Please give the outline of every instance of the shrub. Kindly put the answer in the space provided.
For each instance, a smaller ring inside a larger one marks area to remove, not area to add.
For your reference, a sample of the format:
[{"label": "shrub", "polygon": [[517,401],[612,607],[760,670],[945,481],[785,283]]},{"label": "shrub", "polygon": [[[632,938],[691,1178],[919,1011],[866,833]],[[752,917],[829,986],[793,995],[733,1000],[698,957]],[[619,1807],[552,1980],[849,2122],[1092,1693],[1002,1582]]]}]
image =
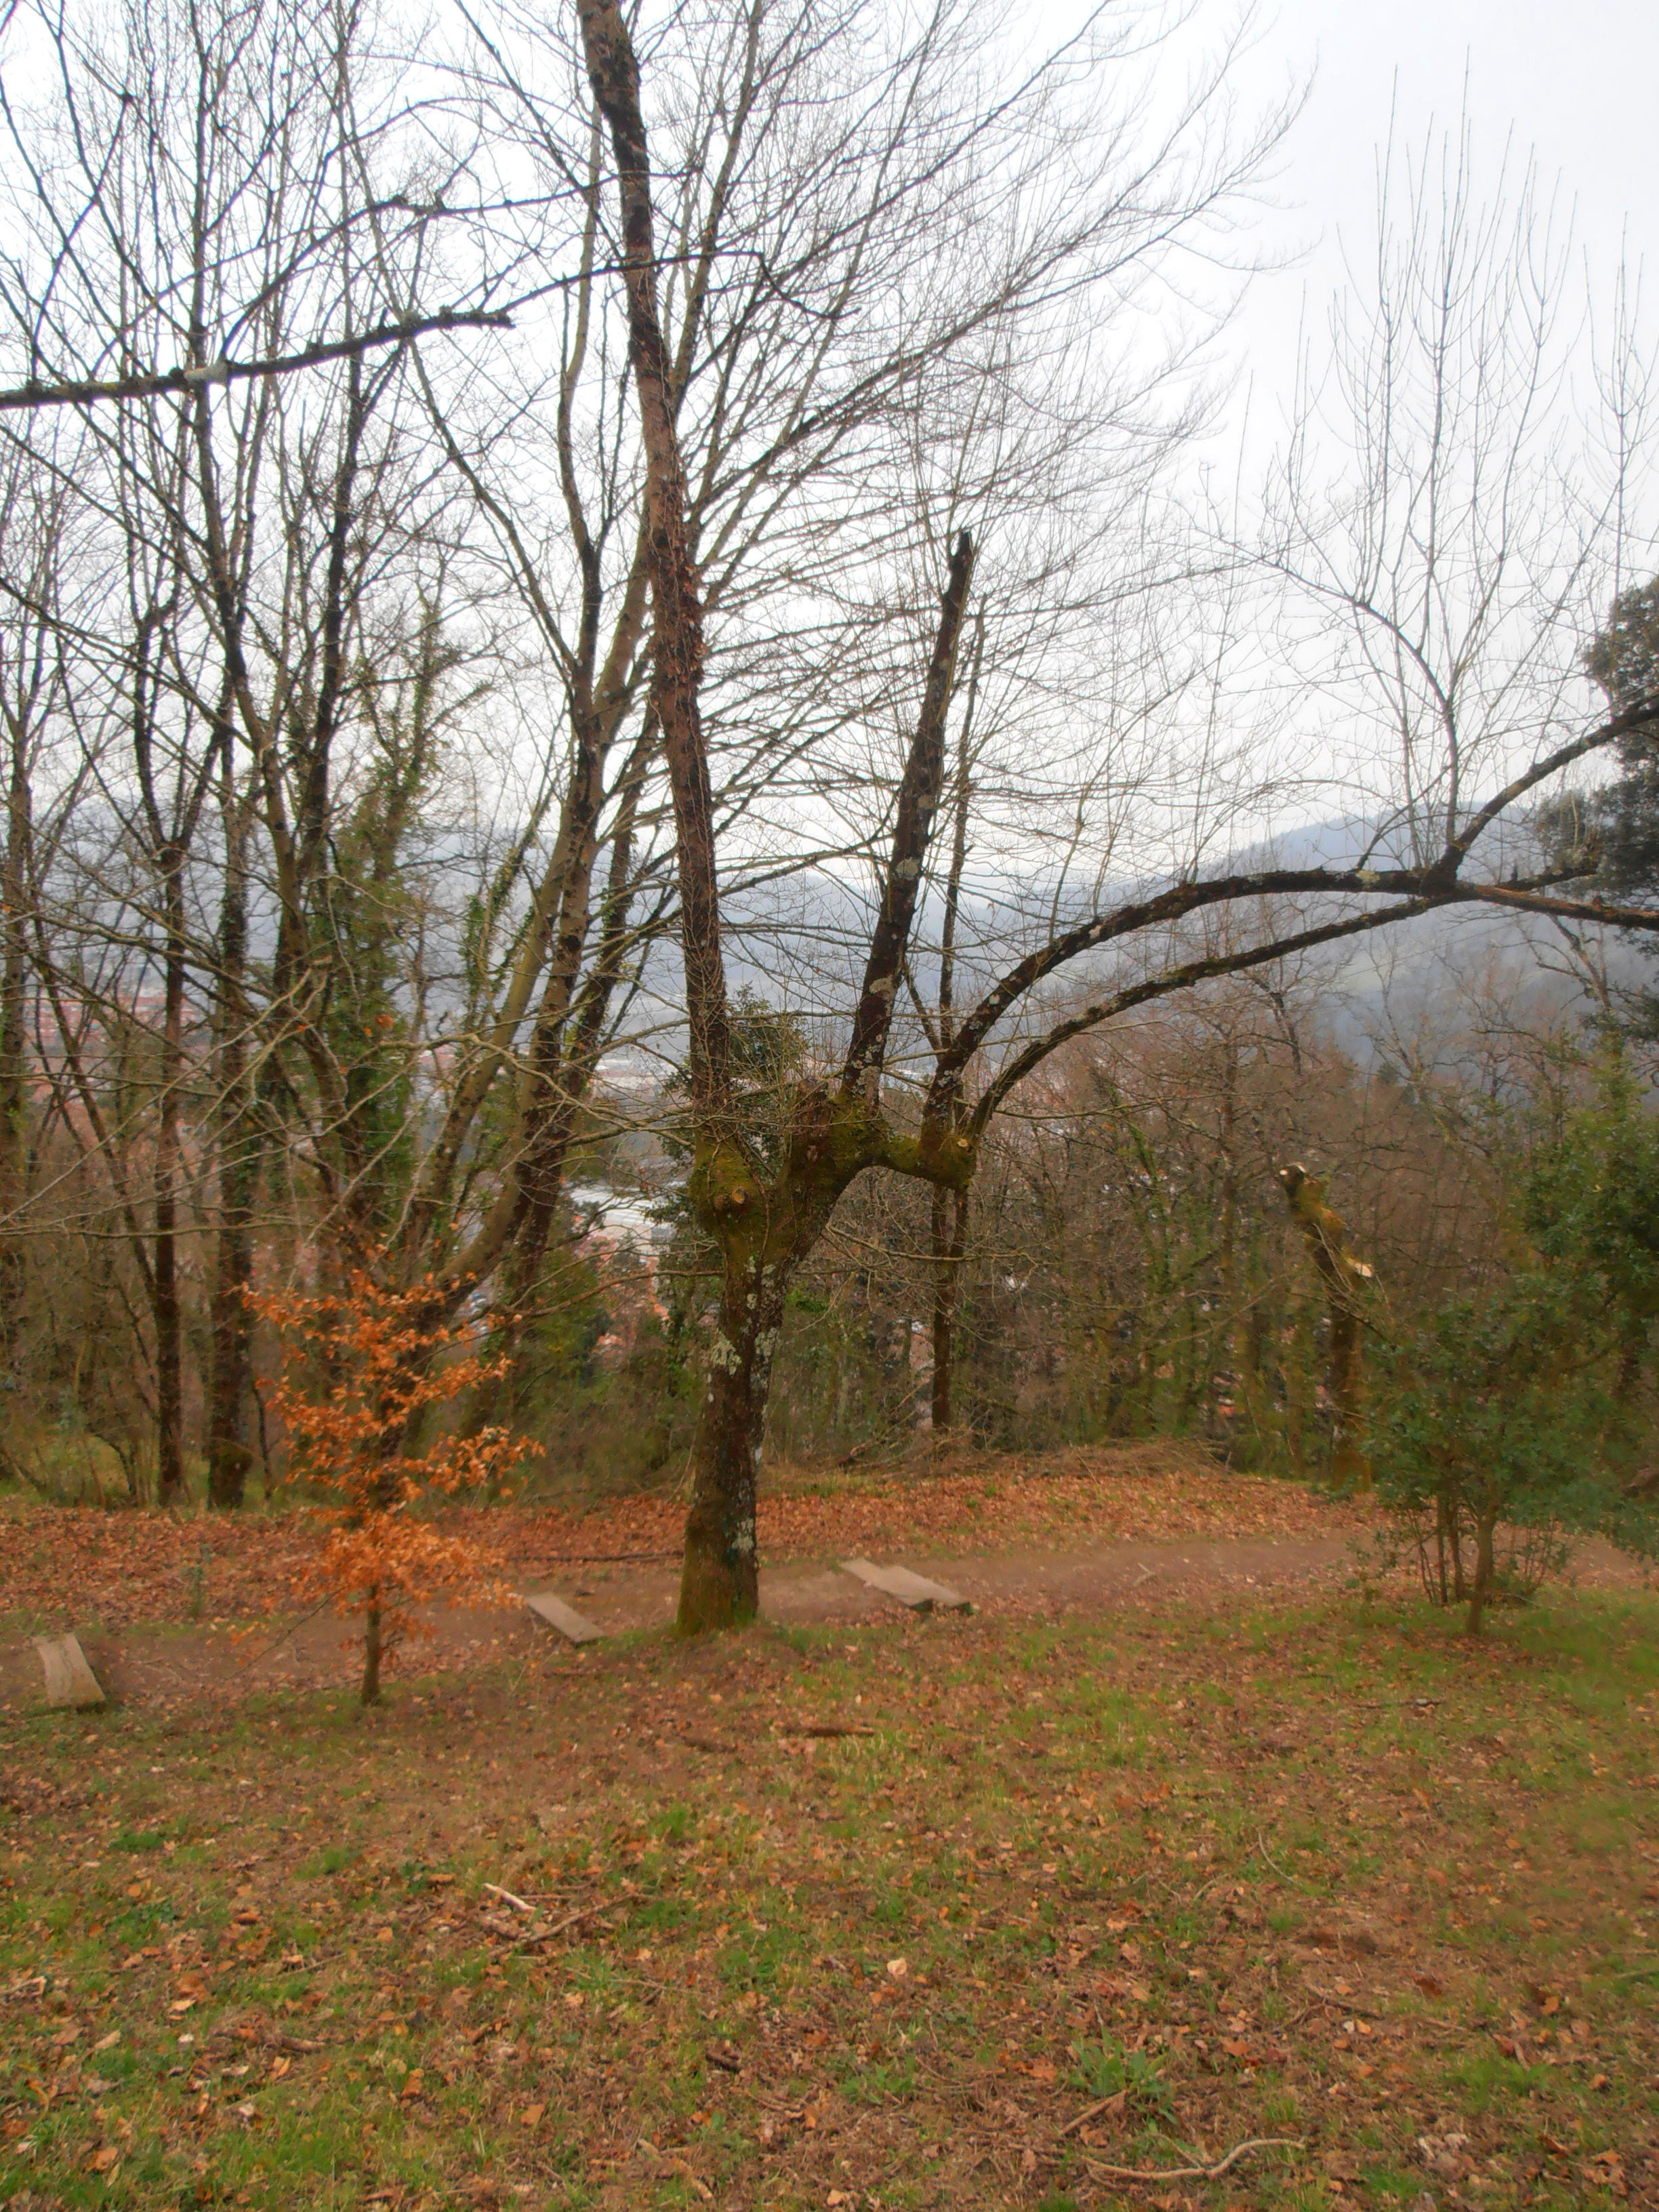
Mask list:
[{"label": "shrub", "polygon": [[1486,1295],[1454,1298],[1426,1316],[1411,1334],[1381,1347],[1367,1443],[1379,1497],[1401,1522],[1415,1547],[1425,1590],[1439,1602],[1466,1604],[1469,1632],[1479,1632],[1486,1607],[1495,1600],[1527,1595],[1562,1563],[1571,1534],[1600,1532],[1628,1548],[1652,1552],[1657,1532],[1651,1504],[1625,1490],[1619,1474],[1625,1421],[1603,1378],[1615,1343],[1582,1296],[1582,1280],[1540,1267],[1521,1271]]},{"label": "shrub", "polygon": [[412,1631],[414,1607],[440,1594],[453,1598],[491,1595],[472,1546],[422,1517],[422,1510],[466,1489],[488,1492],[532,1446],[495,1427],[470,1434],[436,1430],[441,1408],[505,1371],[476,1351],[465,1328],[443,1320],[429,1281],[399,1292],[382,1286],[368,1270],[357,1270],[339,1294],[308,1297],[284,1293],[255,1298],[255,1310],[283,1334],[285,1374],[273,1402],[284,1420],[296,1462],[325,1499],[317,1510],[327,1529],[319,1553],[302,1579],[302,1589],[362,1620],[365,1662],[361,1695],[365,1705],[378,1701],[382,1662]]}]

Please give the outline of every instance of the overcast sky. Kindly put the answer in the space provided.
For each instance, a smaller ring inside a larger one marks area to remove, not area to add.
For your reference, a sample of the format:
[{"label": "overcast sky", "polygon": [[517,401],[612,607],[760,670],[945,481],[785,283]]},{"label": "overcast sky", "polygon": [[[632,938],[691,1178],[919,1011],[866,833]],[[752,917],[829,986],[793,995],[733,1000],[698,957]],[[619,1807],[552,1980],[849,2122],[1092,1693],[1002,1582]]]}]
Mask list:
[{"label": "overcast sky", "polygon": [[1650,325],[1659,307],[1659,139],[1652,118],[1659,72],[1659,3],[1640,0],[1382,0],[1382,5],[1328,0],[1267,0],[1252,73],[1266,88],[1281,83],[1287,70],[1313,71],[1312,94],[1285,154],[1276,195],[1284,205],[1263,224],[1266,233],[1308,249],[1291,270],[1266,276],[1254,287],[1242,331],[1255,380],[1255,404],[1279,404],[1293,358],[1294,330],[1304,299],[1315,317],[1341,276],[1340,240],[1363,261],[1374,231],[1375,150],[1387,137],[1392,104],[1406,141],[1419,146],[1430,125],[1455,126],[1467,76],[1479,175],[1484,186],[1494,181],[1507,137],[1521,158],[1535,150],[1543,183],[1560,179],[1565,203],[1576,208],[1575,234],[1599,275],[1610,274],[1626,234],[1632,264],[1646,260]]}]

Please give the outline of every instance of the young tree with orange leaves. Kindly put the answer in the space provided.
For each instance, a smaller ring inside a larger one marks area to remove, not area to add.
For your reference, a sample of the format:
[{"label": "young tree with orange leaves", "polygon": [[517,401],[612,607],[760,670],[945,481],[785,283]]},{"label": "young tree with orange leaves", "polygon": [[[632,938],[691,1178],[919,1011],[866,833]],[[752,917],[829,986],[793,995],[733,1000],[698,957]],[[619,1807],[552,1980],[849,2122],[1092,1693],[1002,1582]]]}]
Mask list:
[{"label": "young tree with orange leaves", "polygon": [[379,1701],[382,1663],[417,1626],[413,1608],[434,1597],[487,1599],[494,1594],[473,1544],[434,1525],[426,1510],[466,1490],[498,1489],[502,1476],[533,1447],[496,1427],[467,1435],[436,1426],[441,1407],[501,1376],[506,1363],[480,1354],[465,1328],[438,1319],[441,1300],[431,1279],[395,1291],[360,1267],[340,1294],[310,1297],[276,1292],[251,1298],[255,1312],[283,1336],[285,1372],[273,1401],[284,1423],[297,1467],[327,1500],[317,1508],[328,1529],[319,1553],[301,1577],[301,1588],[362,1622],[365,1657],[360,1698],[366,1706]]}]

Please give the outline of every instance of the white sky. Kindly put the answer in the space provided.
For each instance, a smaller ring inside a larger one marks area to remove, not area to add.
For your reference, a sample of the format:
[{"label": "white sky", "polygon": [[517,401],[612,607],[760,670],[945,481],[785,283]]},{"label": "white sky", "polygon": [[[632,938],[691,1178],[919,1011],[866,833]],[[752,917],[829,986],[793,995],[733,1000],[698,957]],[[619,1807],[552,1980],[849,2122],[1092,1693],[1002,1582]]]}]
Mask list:
[{"label": "white sky", "polygon": [[1291,270],[1265,274],[1252,286],[1238,334],[1254,385],[1253,413],[1282,408],[1292,371],[1297,327],[1304,308],[1316,327],[1342,272],[1342,245],[1362,264],[1374,235],[1376,160],[1397,99],[1398,132],[1413,148],[1457,123],[1467,76],[1478,177],[1484,188],[1494,185],[1507,137],[1519,160],[1534,151],[1545,190],[1559,179],[1565,204],[1575,210],[1574,234],[1598,277],[1610,277],[1626,239],[1631,265],[1646,261],[1649,325],[1659,304],[1659,136],[1653,128],[1653,99],[1659,79],[1659,3],[1641,0],[1267,0],[1249,80],[1275,89],[1289,73],[1313,72],[1312,95],[1285,152],[1276,193],[1280,207],[1262,218],[1262,241],[1305,248]]}]

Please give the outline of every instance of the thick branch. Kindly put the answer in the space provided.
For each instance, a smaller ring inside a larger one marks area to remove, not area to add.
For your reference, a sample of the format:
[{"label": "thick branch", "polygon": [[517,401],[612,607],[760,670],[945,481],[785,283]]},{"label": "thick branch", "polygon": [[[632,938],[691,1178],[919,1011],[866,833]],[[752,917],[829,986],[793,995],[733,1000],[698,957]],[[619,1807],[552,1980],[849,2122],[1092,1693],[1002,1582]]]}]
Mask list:
[{"label": "thick branch", "polygon": [[1003,1066],[977,1103],[970,1123],[975,1141],[1008,1096],[1049,1056],[1067,1042],[1140,1005],[1194,988],[1205,981],[1268,964],[1302,951],[1401,922],[1439,907],[1474,897],[1474,892],[1462,889],[1420,898],[1276,939],[1241,953],[1216,954],[1190,961],[1088,1006],[1046,1031]]},{"label": "thick branch", "polygon": [[1443,865],[1455,870],[1486,829],[1527,792],[1586,756],[1637,732],[1659,726],[1659,706],[1646,703],[1613,717],[1586,735],[1560,748],[1525,770],[1477,810],[1451,842]]},{"label": "thick branch", "polygon": [[956,659],[974,562],[973,539],[964,529],[954,547],[923,699],[899,791],[890,859],[842,1079],[843,1089],[874,1093],[901,981],[933,820],[943,788],[945,730]]},{"label": "thick branch", "polygon": [[1536,886],[1462,885],[1458,872],[1477,837],[1520,798],[1576,761],[1658,720],[1659,711],[1648,707],[1612,719],[1525,770],[1479,809],[1437,862],[1425,868],[1273,870],[1175,884],[1158,895],[1089,919],[1028,956],[992,987],[962,1024],[939,1063],[930,1090],[928,1112],[937,1113],[1000,1018],[1022,998],[1071,961],[1116,939],[1181,920],[1206,908],[1247,898],[1327,894],[1425,898],[1437,904],[1455,885],[1460,896],[1630,928],[1659,929],[1659,916],[1540,894]]},{"label": "thick branch", "polygon": [[173,392],[186,393],[204,386],[276,376],[365,354],[383,346],[406,343],[424,335],[465,328],[511,328],[511,317],[501,311],[444,309],[427,317],[409,317],[383,323],[356,337],[319,342],[294,353],[240,362],[227,359],[112,380],[86,380],[50,383],[33,379],[16,387],[0,388],[0,411],[41,409],[108,400],[137,399]]}]

